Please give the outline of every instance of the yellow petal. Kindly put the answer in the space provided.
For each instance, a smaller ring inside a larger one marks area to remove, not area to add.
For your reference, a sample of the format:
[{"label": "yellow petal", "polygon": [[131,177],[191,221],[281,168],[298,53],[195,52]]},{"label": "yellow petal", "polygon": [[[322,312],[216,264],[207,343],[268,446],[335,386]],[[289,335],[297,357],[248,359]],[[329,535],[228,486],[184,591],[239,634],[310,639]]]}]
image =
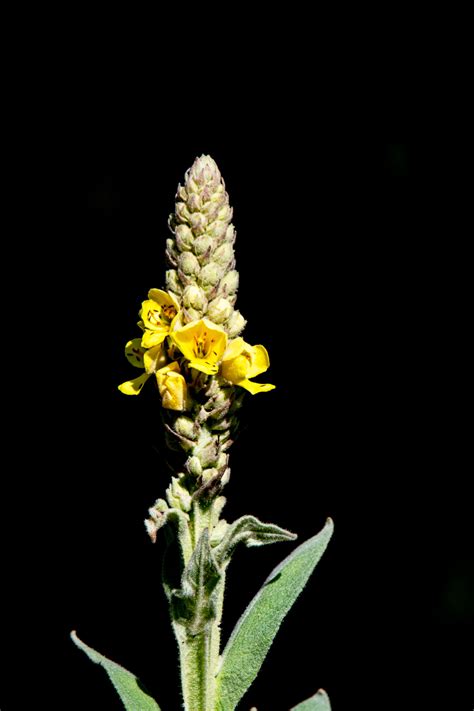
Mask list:
[{"label": "yellow petal", "polygon": [[154,372],[163,367],[166,362],[166,356],[164,346],[162,343],[145,351],[143,358],[143,361],[146,372],[150,374]]},{"label": "yellow petal", "polygon": [[256,345],[252,347],[251,356],[251,363],[250,368],[247,375],[248,378],[252,378],[264,372],[269,368],[270,362],[268,353],[264,346],[260,345]]},{"label": "yellow petal", "polygon": [[223,360],[221,366],[221,373],[224,378],[233,383],[237,384],[241,381],[247,378],[251,364],[250,358],[244,353],[229,360]]},{"label": "yellow petal", "polygon": [[185,409],[187,397],[187,386],[184,378],[179,371],[179,367],[178,363],[174,362],[157,371],[156,375],[159,391],[162,398],[162,406],[167,409],[181,411]]},{"label": "yellow petal", "polygon": [[142,306],[139,314],[144,323],[146,329],[153,330],[162,330],[164,329],[169,330],[169,323],[171,319],[167,317],[163,310],[163,308],[159,303],[152,299],[149,299],[142,302]]},{"label": "yellow petal", "polygon": [[[227,333],[221,328],[207,319],[204,318],[198,321],[192,322],[181,328],[175,330],[170,333],[171,338],[181,351],[186,358],[194,363],[201,363],[200,369],[195,365],[191,366],[206,372],[211,367],[221,360],[227,345]],[[211,371],[216,372],[213,367]]]},{"label": "yellow petal", "polygon": [[170,306],[175,308],[176,314],[179,310],[179,304],[173,295],[170,294],[165,291],[158,289],[150,289],[148,293],[148,298],[156,302],[162,307],[166,307]]},{"label": "yellow petal", "polygon": [[209,375],[215,375],[218,371],[218,365],[214,363],[208,361],[200,360],[195,360],[189,361],[189,367],[193,368],[202,372]]},{"label": "yellow petal", "polygon": [[232,340],[229,344],[222,358],[223,362],[234,359],[241,354],[244,349],[245,345],[243,338],[239,337]]},{"label": "yellow petal", "polygon": [[164,342],[168,334],[168,331],[155,331],[145,330],[143,336],[141,340],[141,345],[145,348],[151,348]]},{"label": "yellow petal", "polygon": [[271,384],[262,384],[253,382],[247,379],[246,379],[236,384],[241,387],[242,387],[248,391],[252,394],[256,394],[262,392],[267,392],[271,390],[275,389],[276,386]]},{"label": "yellow petal", "polygon": [[147,379],[150,377],[148,373],[144,373],[136,379],[125,382],[118,386],[118,388],[123,394],[130,395],[138,395]]},{"label": "yellow petal", "polygon": [[137,338],[127,341],[125,348],[125,355],[128,361],[134,366],[140,368],[144,368],[144,349],[141,344],[141,339]]}]

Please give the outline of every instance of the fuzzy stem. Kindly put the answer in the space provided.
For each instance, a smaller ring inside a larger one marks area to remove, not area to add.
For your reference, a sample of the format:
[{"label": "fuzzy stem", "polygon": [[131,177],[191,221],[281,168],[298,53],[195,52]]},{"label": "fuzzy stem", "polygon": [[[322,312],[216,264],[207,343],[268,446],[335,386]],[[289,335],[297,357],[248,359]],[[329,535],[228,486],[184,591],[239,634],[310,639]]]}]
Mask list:
[{"label": "fuzzy stem", "polygon": [[[220,630],[223,608],[223,603],[225,580],[225,573],[217,584],[216,595],[217,599],[216,616],[199,634],[192,635],[186,627],[178,623],[173,623],[174,630],[178,641],[180,659],[182,692],[185,711],[213,711],[215,706],[216,677],[219,658]],[[196,501],[191,512],[189,524],[191,538],[194,550],[205,528],[210,529],[213,515],[213,505],[204,507]]]}]

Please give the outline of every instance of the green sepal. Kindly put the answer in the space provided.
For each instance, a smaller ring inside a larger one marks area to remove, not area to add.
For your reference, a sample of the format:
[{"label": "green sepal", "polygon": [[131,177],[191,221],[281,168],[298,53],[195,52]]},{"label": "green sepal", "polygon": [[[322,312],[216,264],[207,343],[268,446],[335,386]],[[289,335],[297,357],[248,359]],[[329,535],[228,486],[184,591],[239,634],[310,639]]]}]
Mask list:
[{"label": "green sepal", "polygon": [[291,709],[290,711],[331,711],[330,701],[328,696],[324,690],[320,689],[315,695],[299,704]]},{"label": "green sepal", "polygon": [[172,620],[185,626],[190,634],[194,636],[204,631],[207,625],[216,618],[216,606],[215,591],[222,574],[221,570],[216,561],[209,542],[209,532],[207,527],[202,533],[188,564],[184,569],[181,580],[181,588],[172,590],[170,597]]},{"label": "green sepal", "polygon": [[333,523],[329,518],[325,526],[318,534],[299,546],[279,565],[274,569],[237,623],[221,656],[220,667],[217,677],[217,694],[216,711],[233,711],[257,675],[280,626],[284,618],[301,592],[325,550],[333,532]]},{"label": "green sepal", "polygon": [[[127,711],[156,711],[160,711],[160,708],[156,702],[144,689],[135,675],[116,663],[102,655],[87,645],[79,639],[74,631],[71,631],[71,638],[78,648],[82,650],[93,662],[104,667],[124,706]],[[94,708],[94,700],[91,698],[91,708]]]},{"label": "green sepal", "polygon": [[247,515],[240,518],[229,526],[220,544],[214,549],[214,553],[219,564],[222,564],[230,558],[237,545],[242,542],[248,547],[265,545],[277,542],[295,540],[298,536],[274,524],[262,523],[255,516]]}]

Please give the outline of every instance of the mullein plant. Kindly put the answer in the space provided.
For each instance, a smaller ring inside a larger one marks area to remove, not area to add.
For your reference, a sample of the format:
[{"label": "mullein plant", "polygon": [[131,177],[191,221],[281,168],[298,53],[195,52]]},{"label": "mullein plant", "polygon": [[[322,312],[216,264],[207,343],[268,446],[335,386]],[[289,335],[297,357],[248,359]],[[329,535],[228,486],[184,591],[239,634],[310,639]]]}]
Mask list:
[{"label": "mullein plant", "polygon": [[[138,334],[125,345],[125,355],[131,365],[144,372],[119,386],[121,393],[137,396],[148,381],[154,381],[173,473],[164,497],[156,500],[144,525],[153,544],[160,539],[162,528],[167,546],[163,568],[163,583],[179,653],[182,704],[185,711],[231,711],[236,708],[258,672],[286,613],[299,595],[328,544],[333,529],[330,518],[318,534],[299,546],[270,574],[241,617],[222,650],[220,636],[226,572],[233,553],[239,545],[256,546],[296,539],[296,535],[274,524],[263,522],[248,514],[231,523],[221,517],[226,500],[223,493],[230,476],[229,453],[238,425],[238,414],[246,396],[269,392],[275,385],[255,380],[269,369],[269,356],[264,345],[247,343],[241,335],[247,322],[235,307],[239,278],[235,268],[234,243],[236,237],[228,195],[216,163],[208,156],[200,156],[186,173],[183,186],[178,186],[175,210],[169,221],[172,236],[165,242],[169,268],[164,289],[151,288],[139,311]],[[73,631],[73,640],[92,660],[105,668],[127,711],[159,711],[160,707],[132,674],[83,643]],[[320,689],[314,696],[293,707],[294,711],[327,711],[331,708],[326,693]]]}]

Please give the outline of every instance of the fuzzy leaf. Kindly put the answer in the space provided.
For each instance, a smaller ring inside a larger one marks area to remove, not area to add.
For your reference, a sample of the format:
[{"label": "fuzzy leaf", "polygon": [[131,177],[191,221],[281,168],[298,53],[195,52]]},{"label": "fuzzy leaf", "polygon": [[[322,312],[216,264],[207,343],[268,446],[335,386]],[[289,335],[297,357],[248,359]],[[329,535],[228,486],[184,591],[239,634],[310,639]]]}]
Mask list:
[{"label": "fuzzy leaf", "polygon": [[329,518],[325,526],[318,534],[302,544],[273,570],[236,625],[223,652],[217,680],[217,711],[233,711],[244,694],[257,675],[279,628],[284,618],[301,592],[315,567],[325,550],[333,532],[333,523]]},{"label": "fuzzy leaf", "polygon": [[[103,666],[122,701],[126,711],[156,711],[160,711],[160,708],[154,700],[141,686],[136,676],[121,666],[102,655],[81,641],[73,630],[71,637],[73,641],[93,662]],[[93,698],[90,703],[93,704]]]},{"label": "fuzzy leaf", "polygon": [[213,553],[210,546],[208,529],[205,529],[201,535],[194,551],[183,573],[181,583],[181,589],[172,591],[171,599],[172,603],[172,613],[174,621],[187,625],[191,634],[195,635],[203,631],[208,623],[215,618],[215,589],[221,577],[221,572],[215,561]]},{"label": "fuzzy leaf", "polygon": [[324,690],[320,689],[314,696],[302,702],[296,706],[289,711],[331,711],[331,708],[329,698]]},{"label": "fuzzy leaf", "polygon": [[255,517],[250,515],[242,516],[242,517],[229,526],[225,535],[221,543],[215,548],[215,555],[219,563],[223,563],[230,558],[235,548],[240,542],[244,542],[247,547],[259,546],[282,541],[295,540],[297,536],[294,534],[274,524],[268,524],[260,521]]}]

